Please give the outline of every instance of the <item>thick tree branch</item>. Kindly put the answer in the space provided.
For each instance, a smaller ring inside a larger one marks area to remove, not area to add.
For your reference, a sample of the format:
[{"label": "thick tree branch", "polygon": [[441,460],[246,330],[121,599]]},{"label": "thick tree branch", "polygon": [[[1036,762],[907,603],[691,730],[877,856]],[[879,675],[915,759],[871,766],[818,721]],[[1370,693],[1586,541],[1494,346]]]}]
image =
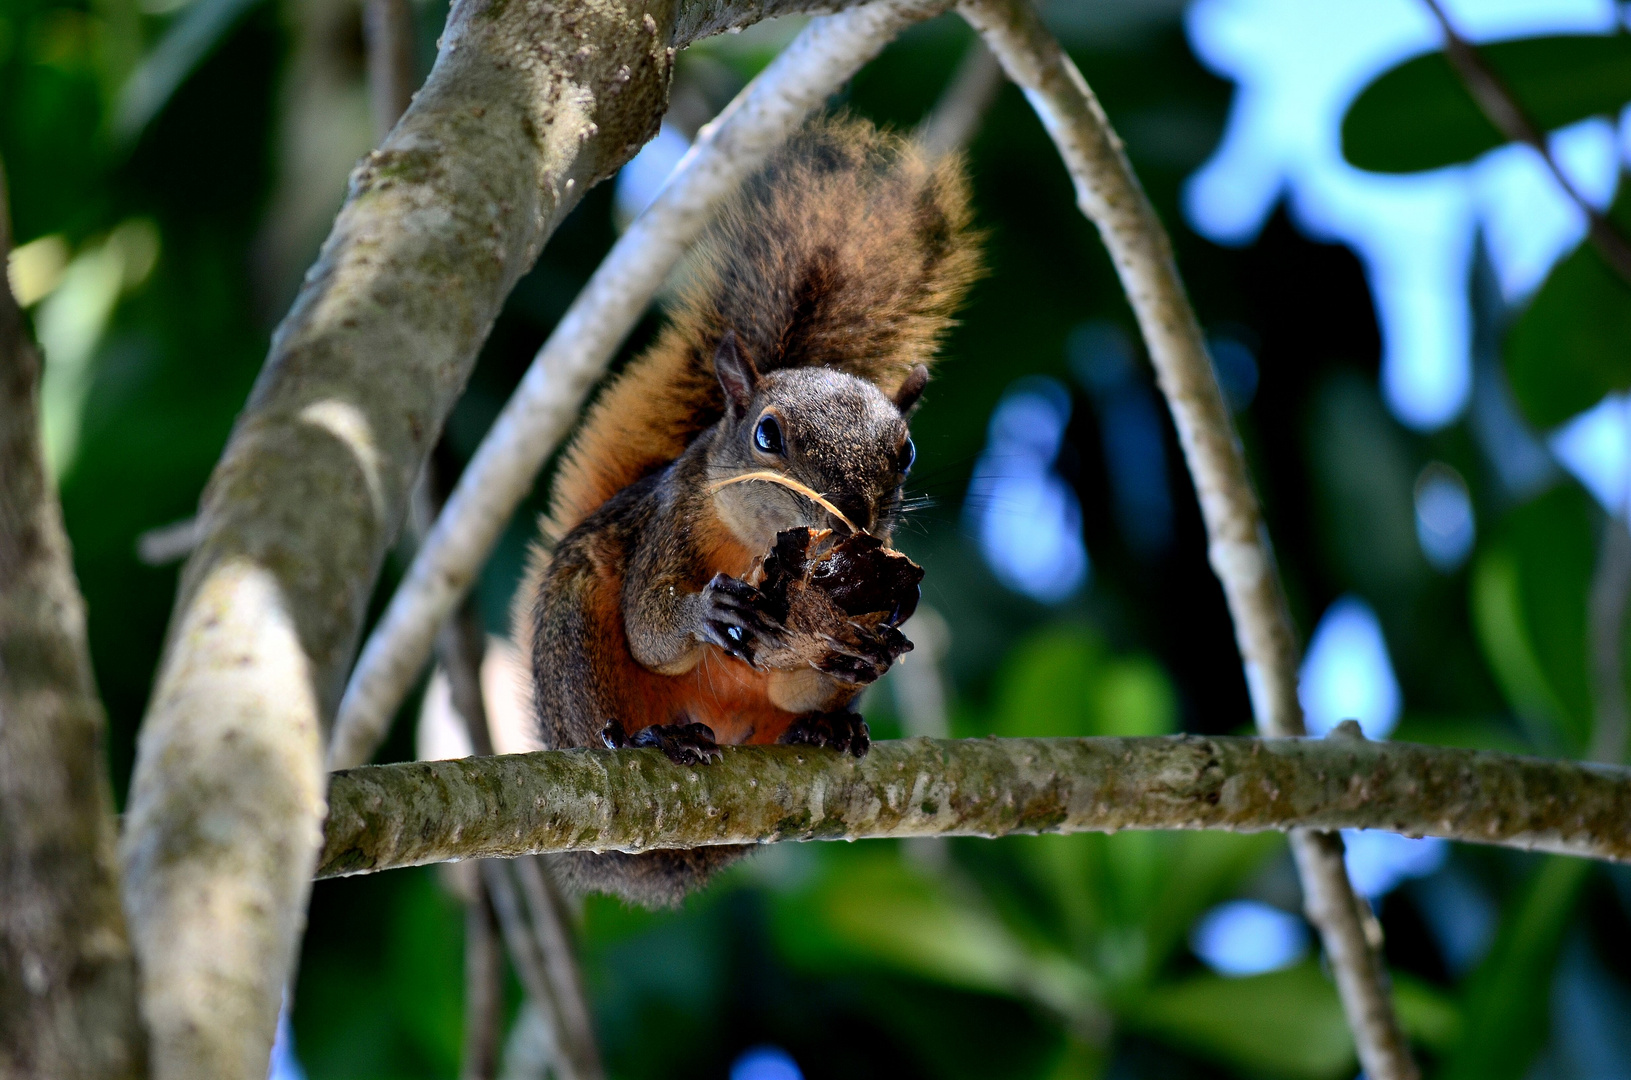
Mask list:
[{"label": "thick tree branch", "polygon": [[341,704],[329,756],[330,768],[352,767],[367,761],[429,654],[436,628],[469,587],[542,465],[577,418],[585,397],[683,253],[700,233],[716,207],[811,113],[903,28],[949,7],[949,0],[884,0],[814,22],[705,129],[659,195],[617,242],[539,352],[520,385],[474,456],[359,658]]},{"label": "thick tree branch", "polygon": [[[1074,181],[1080,208],[1099,230],[1142,331],[1161,388],[1170,408],[1207,528],[1210,562],[1225,591],[1260,733],[1298,736],[1304,729],[1297,693],[1298,648],[1261,512],[1233,424],[1173,258],[1170,241],[1127,160],[1120,140],[1085,80],[1025,0],[964,0],[958,9],[981,33],[1011,79],[1022,87],[1059,150]],[[1372,1080],[1413,1080],[1419,1076],[1393,1009],[1384,968],[1364,932],[1364,912],[1348,881],[1339,844],[1294,832],[1291,844],[1303,883],[1307,914],[1321,933],[1363,1067]]]},{"label": "thick tree branch", "polygon": [[[53,481],[44,468],[38,423],[39,360],[21,311],[5,281],[0,278],[0,1077],[125,1078],[145,1075],[145,1053],[137,1015],[135,969],[118,892],[115,828],[103,746],[105,719],[93,680],[85,629],[84,605],[77,586]],[[11,247],[4,174],[0,171],[0,270]]]},{"label": "thick tree branch", "polygon": [[320,877],[451,860],[585,849],[635,850],[791,840],[1157,829],[1267,830],[1369,828],[1631,863],[1631,768],[1340,737],[1319,740],[1181,736],[1142,738],[911,740],[879,742],[864,760],[793,747],[727,747],[722,763],[704,768],[674,766],[658,751],[581,749],[359,768],[334,777]]},{"label": "thick tree branch", "polygon": [[1438,0],[1423,0],[1441,28],[1447,59],[1478,107],[1501,135],[1510,140],[1526,144],[1536,150],[1564,192],[1586,216],[1591,241],[1605,261],[1627,282],[1631,284],[1631,243],[1604,214],[1588,202],[1554,157],[1543,133],[1501,77],[1472,43],[1459,34]]},{"label": "thick tree branch", "polygon": [[354,174],[349,197],[290,314],[275,333],[269,358],[201,502],[201,542],[186,569],[153,699],[141,731],[122,847],[126,897],[156,1075],[262,1080],[284,985],[290,976],[321,833],[324,735],[383,555],[402,521],[407,495],[507,293],[588,186],[612,174],[659,126],[675,51],[697,36],[808,6],[805,0],[580,0],[571,4],[464,0],[453,8],[434,70],[404,117]]}]

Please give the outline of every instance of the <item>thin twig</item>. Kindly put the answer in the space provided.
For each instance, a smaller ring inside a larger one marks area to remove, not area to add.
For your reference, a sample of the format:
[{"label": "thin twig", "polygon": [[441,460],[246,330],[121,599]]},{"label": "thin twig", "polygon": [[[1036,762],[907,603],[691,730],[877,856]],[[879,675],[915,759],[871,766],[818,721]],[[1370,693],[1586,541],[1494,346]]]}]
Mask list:
[{"label": "thin twig", "polygon": [[1507,139],[1526,144],[1536,150],[1564,192],[1587,217],[1590,240],[1604,259],[1623,278],[1631,284],[1631,243],[1607,217],[1589,202],[1562,169],[1552,153],[1544,134],[1523,107],[1504,80],[1474,45],[1459,33],[1438,0],[1423,0],[1438,23],[1444,39],[1446,57],[1476,104],[1495,128]]},{"label": "thin twig", "polygon": [[554,998],[537,940],[528,926],[522,896],[507,860],[486,859],[480,863],[481,878],[490,897],[507,946],[509,956],[528,999],[534,1004],[538,1016],[549,1029],[551,1046],[556,1049],[555,1064],[562,1074],[559,1080],[586,1080],[573,1072],[571,1062],[561,1052],[559,1010]]},{"label": "thin twig", "polygon": [[1451,748],[1344,738],[1174,737],[880,741],[860,760],[803,747],[725,746],[721,763],[702,768],[672,765],[659,751],[579,749],[365,767],[334,776],[320,875],[331,876],[467,858],[497,858],[572,850],[640,850],[793,840],[1093,831],[1203,829],[1235,831],[1368,828],[1631,863],[1631,768]]},{"label": "thin twig", "polygon": [[533,934],[538,944],[555,1009],[555,1026],[561,1056],[571,1061],[573,1071],[580,1077],[597,1080],[604,1074],[582,977],[570,931],[570,922],[562,899],[541,862],[536,857],[520,857],[511,863],[512,870],[521,887],[526,903]]},{"label": "thin twig", "polygon": [[969,47],[940,98],[918,129],[917,141],[932,158],[963,150],[972,139],[997,96],[1004,82],[1001,65],[977,36]]},{"label": "thin twig", "polygon": [[[120,901],[113,811],[104,754],[105,714],[94,683],[86,634],[84,602],[75,579],[56,489],[43,460],[37,409],[41,364],[22,312],[4,278],[0,276],[0,1077],[140,1077],[147,1071],[137,1006],[135,967]],[[0,270],[10,251],[10,224],[4,172],[0,169]]]},{"label": "thin twig", "polygon": [[[1207,527],[1210,560],[1228,600],[1259,732],[1269,735],[1298,735],[1304,730],[1297,694],[1298,648],[1260,509],[1233,424],[1196,319],[1179,278],[1168,237],[1127,160],[1120,141],[1087,83],[1026,0],[965,0],[958,9],[978,29],[1010,78],[1021,86],[1057,146],[1074,181],[1079,207],[1099,229],[1142,331],[1177,430]],[[1372,1080],[1414,1080],[1419,1074],[1393,1009],[1384,967],[1363,933],[1362,910],[1348,880],[1339,845],[1294,833],[1291,839],[1313,924],[1318,928],[1334,970],[1362,1065]]]},{"label": "thin twig", "polygon": [[382,141],[407,109],[419,82],[415,50],[415,24],[410,0],[366,0],[364,7],[364,26],[371,105],[377,141]]},{"label": "thin twig", "polygon": [[480,875],[472,875],[475,879],[477,896],[465,904],[465,932],[464,1033],[459,1080],[494,1080],[497,1074],[503,1004],[503,970],[499,960],[497,918]]},{"label": "thin twig", "polygon": [[551,1076],[553,1063],[557,1056],[553,1032],[538,1005],[529,1000],[524,1000],[504,1045],[500,1075],[501,1080],[561,1080]]},{"label": "thin twig", "polygon": [[463,474],[458,485],[361,654],[342,700],[329,753],[329,768],[349,767],[367,760],[426,659],[437,627],[467,590],[541,467],[574,421],[587,394],[685,250],[700,233],[716,207],[820,104],[904,27],[946,9],[948,0],[880,0],[833,16],[815,19],[700,135],[658,196],[623,234],[548,339]]},{"label": "thin twig", "polygon": [[1612,514],[1605,522],[1589,596],[1589,627],[1594,717],[1594,726],[1589,755],[1591,760],[1615,764],[1623,762],[1627,745],[1628,715],[1624,666],[1625,622],[1631,599],[1631,531],[1622,517]]}]

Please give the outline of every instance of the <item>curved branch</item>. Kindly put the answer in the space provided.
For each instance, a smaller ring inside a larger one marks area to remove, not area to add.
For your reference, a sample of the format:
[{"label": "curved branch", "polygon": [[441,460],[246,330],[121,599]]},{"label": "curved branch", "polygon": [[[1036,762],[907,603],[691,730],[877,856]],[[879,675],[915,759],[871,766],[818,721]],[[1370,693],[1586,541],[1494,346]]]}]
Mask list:
[{"label": "curved branch", "polygon": [[1265,830],[1367,828],[1631,862],[1631,769],[1345,737],[1316,740],[1181,736],[1137,738],[910,740],[879,742],[863,760],[793,747],[726,747],[722,763],[706,767],[674,766],[658,751],[581,749],[360,768],[334,776],[319,877],[460,859],[584,849],[624,850],[797,840],[1155,829]]},{"label": "curved branch", "polygon": [[707,127],[658,196],[615,244],[538,353],[516,391],[471,460],[361,654],[342,700],[329,756],[329,768],[353,767],[367,761],[430,653],[436,628],[468,589],[544,463],[577,418],[587,394],[687,248],[701,232],[715,208],[814,110],[904,27],[947,9],[950,0],[884,0],[815,21]]},{"label": "curved branch", "polygon": [[[1169,406],[1205,521],[1211,564],[1226,594],[1259,732],[1289,737],[1305,732],[1297,694],[1298,648],[1260,507],[1197,320],[1178,275],[1168,237],[1127,160],[1120,141],[1090,87],[1026,0],[964,0],[958,9],[983,36],[1011,78],[1022,87],[1059,150],[1074,181],[1080,209],[1097,225],[1141,329],[1162,391]],[[1393,1008],[1385,969],[1365,933],[1366,912],[1348,880],[1340,843],[1294,831],[1290,841],[1304,889],[1306,914],[1321,933],[1363,1068],[1373,1080],[1414,1080],[1419,1074]]]}]

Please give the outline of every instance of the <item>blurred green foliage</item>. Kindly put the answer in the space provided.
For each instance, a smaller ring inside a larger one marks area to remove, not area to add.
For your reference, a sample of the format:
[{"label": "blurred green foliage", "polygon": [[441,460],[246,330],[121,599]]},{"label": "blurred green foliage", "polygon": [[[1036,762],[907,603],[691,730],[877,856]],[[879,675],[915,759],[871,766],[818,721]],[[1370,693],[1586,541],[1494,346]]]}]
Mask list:
[{"label": "blurred green foliage", "polygon": [[[1585,243],[1556,266],[1510,330],[1506,347],[1506,368],[1515,393],[1530,422],[1543,429],[1552,428],[1596,404],[1607,393],[1631,389],[1631,284],[1610,267],[1593,246]],[[1624,235],[1631,223],[1631,204],[1623,193],[1608,216]]]},{"label": "blurred green foliage", "polygon": [[[1508,379],[1526,418],[1540,429],[1551,429],[1599,402],[1606,393],[1631,389],[1631,284],[1587,242],[1555,266],[1535,296],[1524,304],[1506,338],[1504,355]],[[1386,173],[1411,173],[1467,163],[1507,142],[1484,114],[1441,50],[1407,61],[1373,81],[1350,105],[1342,124],[1343,156],[1359,168]],[[1593,117],[1616,118],[1631,98],[1631,33],[1608,35],[1543,37],[1497,42],[1478,49],[1523,113],[1544,133]],[[1623,194],[1606,215],[1622,237],[1631,234],[1631,207]]]},{"label": "blurred green foliage", "polygon": [[[136,558],[139,535],[189,516],[265,354],[268,337],[343,195],[346,169],[369,146],[357,8],[338,0],[9,0],[0,10],[0,139],[33,324],[47,351],[47,421],[111,727],[109,765],[121,798],[178,574]],[[606,1056],[615,1078],[723,1077],[742,1049],[767,1042],[787,1048],[810,1078],[1351,1077],[1354,1058],[1330,981],[1315,960],[1244,979],[1211,973],[1190,950],[1195,919],[1221,900],[1246,897],[1295,913],[1300,900],[1283,841],[1271,836],[1122,834],[920,844],[794,845],[767,850],[676,913],[640,913],[596,897],[583,906],[582,954]],[[1256,398],[1237,418],[1260,484],[1296,620],[1306,632],[1334,598],[1357,592],[1380,614],[1407,704],[1399,737],[1552,754],[1581,754],[1595,726],[1585,621],[1604,515],[1572,482],[1540,492],[1505,487],[1469,423],[1424,436],[1397,425],[1376,392],[1379,339],[1363,275],[1350,252],[1306,240],[1282,213],[1245,249],[1214,247],[1181,227],[1178,190],[1219,139],[1231,91],[1194,61],[1171,4],[1049,8],[1120,131],[1173,240],[1202,322],[1251,344],[1262,375]],[[945,663],[953,735],[1043,735],[1246,731],[1251,717],[1228,620],[1170,425],[1164,429],[1175,518],[1171,549],[1154,556],[1128,541],[1111,515],[1101,418],[1072,381],[1064,343],[1090,319],[1132,325],[1113,273],[1048,141],[1018,93],[1003,91],[969,151],[989,263],[916,424],[919,490],[937,503],[908,522],[900,542],[929,569],[924,594],[952,628]],[[1631,975],[1626,881],[1582,863],[1467,848],[1433,879],[1396,889],[1379,905],[1400,1008],[1432,1076],[1521,1076],[1556,1043],[1560,943],[1583,937],[1622,986]],[[297,1051],[311,1077],[453,1077],[462,1030],[462,910],[428,869],[318,884],[292,1003]],[[1081,597],[1047,610],[1002,589],[981,561],[961,513],[964,488],[993,404],[1015,378],[1034,373],[1071,385],[1076,407],[1059,467],[1081,497],[1095,576]],[[1624,285],[1585,247],[1563,262],[1524,310],[1485,313],[1523,414],[1550,427],[1631,382]],[[467,459],[544,337],[616,234],[608,189],[591,191],[511,297],[447,430],[445,456]],[[1349,114],[1345,146],[1357,164],[1398,171],[1463,162],[1498,142],[1435,56],[1380,78]],[[1489,54],[1546,126],[1614,109],[1630,98],[1623,37],[1509,42]],[[904,128],[929,109],[970,40],[949,18],[912,30],[856,79],[838,103]],[[1428,462],[1448,463],[1467,479],[1478,517],[1479,543],[1465,569],[1434,571],[1417,546],[1412,490]],[[699,45],[682,57],[675,98],[721,107],[792,32],[775,26]],[[499,633],[538,500],[520,513],[479,586],[490,628]],[[902,730],[886,683],[865,704],[880,736]],[[415,7],[426,65],[446,7],[426,0]],[[411,756],[411,704],[382,757]],[[1457,944],[1482,918],[1492,939]],[[652,315],[624,355],[650,339]]]},{"label": "blurred green foliage", "polygon": [[[1360,168],[1385,173],[1411,173],[1465,162],[1508,142],[1483,114],[1442,50],[1411,59],[1373,81],[1350,107],[1342,127],[1343,156]],[[1631,98],[1631,33],[1610,35],[1541,37],[1499,42],[1480,47],[1479,52],[1541,132],[1548,132],[1591,116],[1616,114]]]}]

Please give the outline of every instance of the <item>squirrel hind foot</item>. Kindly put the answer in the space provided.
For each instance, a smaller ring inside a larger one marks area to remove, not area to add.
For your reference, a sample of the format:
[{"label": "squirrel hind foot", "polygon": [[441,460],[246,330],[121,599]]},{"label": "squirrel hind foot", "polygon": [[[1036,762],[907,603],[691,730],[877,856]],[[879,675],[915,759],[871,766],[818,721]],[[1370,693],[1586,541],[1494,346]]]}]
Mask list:
[{"label": "squirrel hind foot", "polygon": [[846,710],[812,714],[798,719],[780,736],[779,742],[790,745],[807,745],[830,749],[862,758],[869,752],[871,741],[868,725],[858,713]]},{"label": "squirrel hind foot", "polygon": [[712,727],[700,722],[648,726],[629,736],[620,722],[612,720],[602,730],[601,738],[608,748],[653,748],[661,750],[672,762],[682,765],[707,765],[721,760],[722,756]]}]

